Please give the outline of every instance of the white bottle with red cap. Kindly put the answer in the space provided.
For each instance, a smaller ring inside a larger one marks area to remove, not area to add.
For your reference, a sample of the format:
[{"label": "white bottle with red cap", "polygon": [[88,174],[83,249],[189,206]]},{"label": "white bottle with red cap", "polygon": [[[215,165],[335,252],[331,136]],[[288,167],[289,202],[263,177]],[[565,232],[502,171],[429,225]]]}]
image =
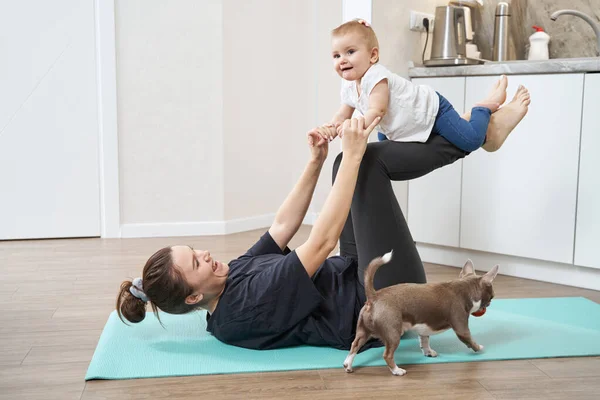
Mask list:
[{"label": "white bottle with red cap", "polygon": [[529,38],[530,45],[528,57],[528,60],[549,60],[549,43],[550,37],[541,27],[533,25],[533,29],[537,30]]}]

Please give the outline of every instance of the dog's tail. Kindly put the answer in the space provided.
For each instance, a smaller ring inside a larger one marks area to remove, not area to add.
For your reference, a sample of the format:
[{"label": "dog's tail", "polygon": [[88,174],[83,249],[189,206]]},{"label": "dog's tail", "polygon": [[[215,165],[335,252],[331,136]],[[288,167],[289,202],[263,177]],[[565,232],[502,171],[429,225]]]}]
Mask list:
[{"label": "dog's tail", "polygon": [[372,260],[365,271],[364,276],[365,294],[366,292],[367,301],[371,301],[374,296],[376,292],[374,288],[373,281],[374,276],[377,270],[383,265],[389,262],[392,257],[393,251],[391,251],[380,257],[378,257]]}]

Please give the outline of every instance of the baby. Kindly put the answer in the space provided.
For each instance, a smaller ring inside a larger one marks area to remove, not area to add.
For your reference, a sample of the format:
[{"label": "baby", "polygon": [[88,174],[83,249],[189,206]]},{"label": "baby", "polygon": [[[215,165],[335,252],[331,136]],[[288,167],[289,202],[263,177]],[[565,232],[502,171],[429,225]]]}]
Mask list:
[{"label": "baby", "polygon": [[329,124],[325,124],[321,132],[329,141],[341,133],[341,125],[347,119],[351,118],[355,109],[363,115],[366,127],[377,117],[382,118],[378,129],[388,140],[408,142],[426,142],[431,133],[440,135],[463,151],[470,152],[482,147],[488,151],[495,151],[499,149],[512,129],[525,115],[529,101],[529,94],[525,88],[520,86],[513,100],[497,125],[488,131],[491,115],[497,111],[506,99],[507,78],[503,76],[496,83],[486,98],[474,106],[470,113],[461,118],[452,105],[444,97],[429,86],[415,84],[391,72],[379,63],[379,45],[375,32],[365,20],[353,20],[343,24],[332,31],[332,53],[335,71],[343,78],[341,93],[342,105]]}]

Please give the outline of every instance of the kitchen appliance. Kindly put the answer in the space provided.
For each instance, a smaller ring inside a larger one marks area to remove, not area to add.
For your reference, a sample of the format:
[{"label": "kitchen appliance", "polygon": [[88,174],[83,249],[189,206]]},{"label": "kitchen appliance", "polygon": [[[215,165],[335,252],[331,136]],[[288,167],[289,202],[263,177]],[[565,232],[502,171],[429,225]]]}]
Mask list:
[{"label": "kitchen appliance", "polygon": [[466,46],[466,54],[467,58],[481,59],[481,53],[478,48],[474,41],[475,32],[473,28],[472,10],[477,11],[477,8],[483,6],[483,0],[452,0],[447,4],[455,6],[463,7],[465,14]]},{"label": "kitchen appliance", "polygon": [[430,59],[424,61],[424,66],[441,66],[482,64],[483,60],[467,57],[467,24],[466,15],[464,7],[460,7],[450,5],[436,7],[435,14],[435,26],[433,34],[431,55]]},{"label": "kitchen appliance", "polygon": [[509,19],[511,15],[510,5],[506,2],[501,2],[496,6],[494,31],[493,48],[493,61],[507,61],[510,57],[508,53],[509,33]]}]

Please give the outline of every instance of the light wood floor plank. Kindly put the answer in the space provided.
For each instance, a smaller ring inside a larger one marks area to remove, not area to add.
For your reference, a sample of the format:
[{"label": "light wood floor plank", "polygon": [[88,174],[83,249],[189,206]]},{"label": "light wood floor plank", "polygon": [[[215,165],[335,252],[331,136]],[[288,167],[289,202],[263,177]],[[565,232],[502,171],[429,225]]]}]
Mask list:
[{"label": "light wood floor plank", "polygon": [[58,385],[46,386],[45,385],[39,386],[28,385],[20,388],[15,388],[0,392],[0,400],[80,400],[85,386],[84,383],[77,383],[75,384],[71,384],[59,386]]},{"label": "light wood floor plank", "polygon": [[547,359],[531,360],[531,363],[549,376],[553,378],[584,377],[597,377],[600,381],[600,357],[588,357],[584,358]]},{"label": "light wood floor plank", "polygon": [[[420,365],[402,365],[409,373],[403,377],[393,377],[385,367],[357,368],[354,374],[346,374],[341,367],[329,370],[182,377],[84,382],[84,376],[107,318],[113,310],[118,287],[122,280],[139,276],[147,257],[159,248],[176,244],[188,244],[200,249],[208,249],[218,259],[226,262],[244,253],[264,231],[260,230],[224,236],[175,238],[42,240],[0,242],[0,400],[37,399],[144,399],[167,398],[171,400],[207,398],[214,399],[369,399],[517,399],[596,399],[600,390],[600,357],[593,357]],[[600,303],[600,292],[499,275],[495,282],[496,298],[580,296]],[[427,264],[426,271],[429,281],[436,282],[456,278],[460,269]],[[310,229],[304,226],[289,247],[296,247],[306,239]]]}]

